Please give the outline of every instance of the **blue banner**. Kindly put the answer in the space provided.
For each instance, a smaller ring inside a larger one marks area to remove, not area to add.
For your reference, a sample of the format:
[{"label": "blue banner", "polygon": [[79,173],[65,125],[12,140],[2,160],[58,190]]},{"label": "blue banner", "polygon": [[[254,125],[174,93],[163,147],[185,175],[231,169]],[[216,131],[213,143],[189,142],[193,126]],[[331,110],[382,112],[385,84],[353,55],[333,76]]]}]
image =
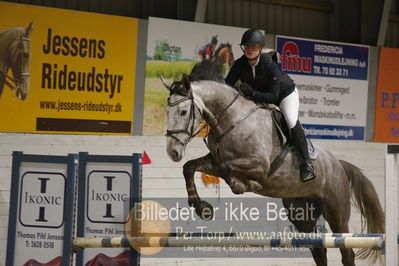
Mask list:
[{"label": "blue banner", "polygon": [[363,80],[368,80],[368,64],[369,50],[368,46],[352,45],[338,43],[299,39],[276,36],[276,49],[281,55],[281,69],[290,74],[306,75],[326,77],[330,77]]},{"label": "blue banner", "polygon": [[319,139],[329,139],[352,140],[364,140],[364,133],[365,127],[347,126],[321,125],[302,124],[305,130],[308,138]]}]

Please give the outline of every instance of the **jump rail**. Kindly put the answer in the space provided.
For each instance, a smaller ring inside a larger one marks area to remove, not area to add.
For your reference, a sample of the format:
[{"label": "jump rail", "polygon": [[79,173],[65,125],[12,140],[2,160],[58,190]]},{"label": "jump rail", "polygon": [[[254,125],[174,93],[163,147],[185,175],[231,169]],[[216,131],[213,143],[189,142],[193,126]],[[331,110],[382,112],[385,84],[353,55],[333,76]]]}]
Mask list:
[{"label": "jump rail", "polygon": [[[383,249],[385,240],[383,234],[332,234],[325,234],[321,237],[312,237],[308,234],[304,234],[299,237],[286,237],[274,238],[254,239],[233,237],[221,238],[214,237],[210,239],[206,237],[157,237],[153,236],[149,237],[124,237],[102,238],[74,238],[73,243],[74,249],[86,248],[113,247],[128,247],[132,246],[137,247],[181,247],[189,245],[210,246],[232,246],[236,245],[249,246],[280,247],[301,247],[305,246],[310,247],[339,248],[362,248]],[[397,241],[399,244],[399,235]]]}]

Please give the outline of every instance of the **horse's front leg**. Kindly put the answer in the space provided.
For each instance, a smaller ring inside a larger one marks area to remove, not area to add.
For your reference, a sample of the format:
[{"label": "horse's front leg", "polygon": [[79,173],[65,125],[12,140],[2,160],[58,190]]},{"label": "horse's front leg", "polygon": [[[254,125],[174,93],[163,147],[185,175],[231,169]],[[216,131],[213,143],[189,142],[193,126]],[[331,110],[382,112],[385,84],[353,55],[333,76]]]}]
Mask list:
[{"label": "horse's front leg", "polygon": [[260,159],[256,156],[251,156],[249,157],[245,157],[239,158],[222,163],[221,167],[222,173],[222,177],[230,187],[233,193],[238,194],[242,194],[245,192],[253,192],[258,191],[262,189],[261,183],[266,176],[266,172],[265,163]]},{"label": "horse's front leg", "polygon": [[186,188],[188,195],[188,205],[194,207],[196,212],[198,216],[205,220],[209,220],[213,218],[213,207],[208,202],[201,200],[198,194],[196,186],[194,180],[194,172],[199,171],[209,174],[220,176],[220,169],[214,162],[212,155],[210,153],[205,156],[186,162],[183,167],[183,172],[186,184]]}]

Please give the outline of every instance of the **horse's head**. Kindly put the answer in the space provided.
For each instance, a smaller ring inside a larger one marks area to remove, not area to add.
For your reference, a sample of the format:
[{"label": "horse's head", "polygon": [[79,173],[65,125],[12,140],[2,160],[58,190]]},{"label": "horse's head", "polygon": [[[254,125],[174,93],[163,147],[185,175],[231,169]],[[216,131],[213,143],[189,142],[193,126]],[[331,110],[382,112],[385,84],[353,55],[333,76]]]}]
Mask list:
[{"label": "horse's head", "polygon": [[221,43],[220,45],[215,52],[214,60],[219,61],[220,61],[223,63],[229,63],[227,64],[231,67],[233,65],[234,61],[234,57],[232,48],[231,44],[227,42],[228,43]]},{"label": "horse's head", "polygon": [[184,155],[186,145],[192,138],[198,134],[202,117],[201,111],[195,103],[190,81],[187,75],[183,75],[182,80],[171,83],[165,80],[161,76],[161,79],[164,85],[170,92],[170,96],[169,96],[166,110],[168,123],[168,127],[166,135],[167,137],[167,152],[170,158],[174,161],[180,161]]},{"label": "horse's head", "polygon": [[31,22],[26,29],[24,29],[20,32],[15,40],[10,47],[10,52],[9,56],[8,63],[12,70],[14,79],[15,87],[13,88],[16,92],[16,96],[21,100],[25,100],[29,92],[30,82],[30,62],[31,54],[30,35],[33,29],[33,23]]}]

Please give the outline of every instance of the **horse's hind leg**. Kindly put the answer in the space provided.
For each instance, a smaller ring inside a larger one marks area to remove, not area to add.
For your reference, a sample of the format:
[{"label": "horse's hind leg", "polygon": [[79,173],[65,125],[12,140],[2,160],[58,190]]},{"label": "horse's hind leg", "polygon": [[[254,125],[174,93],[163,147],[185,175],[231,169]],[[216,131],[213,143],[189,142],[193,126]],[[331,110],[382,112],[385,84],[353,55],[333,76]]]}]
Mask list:
[{"label": "horse's hind leg", "polygon": [[[310,217],[312,220],[300,220],[296,219],[290,215],[288,215],[289,220],[291,221],[299,232],[312,233],[317,233],[316,223],[318,218],[322,215],[322,207],[321,200],[317,199],[295,198],[284,198],[283,203],[284,207],[288,209],[292,208],[306,210],[308,205],[315,208],[311,211],[314,213],[307,213],[306,217]],[[311,251],[314,260],[318,266],[327,266],[327,248],[312,248]]]},{"label": "horse's hind leg", "polygon": [[[337,195],[332,198],[328,198],[333,195],[327,195],[325,199],[323,200],[324,204],[324,210],[323,215],[329,224],[331,229],[335,233],[345,233],[349,232],[349,228],[348,224],[350,216],[350,195],[343,190],[339,192],[339,196]],[[342,264],[346,266],[351,266],[355,265],[355,254],[351,248],[340,248],[342,259]]]}]

